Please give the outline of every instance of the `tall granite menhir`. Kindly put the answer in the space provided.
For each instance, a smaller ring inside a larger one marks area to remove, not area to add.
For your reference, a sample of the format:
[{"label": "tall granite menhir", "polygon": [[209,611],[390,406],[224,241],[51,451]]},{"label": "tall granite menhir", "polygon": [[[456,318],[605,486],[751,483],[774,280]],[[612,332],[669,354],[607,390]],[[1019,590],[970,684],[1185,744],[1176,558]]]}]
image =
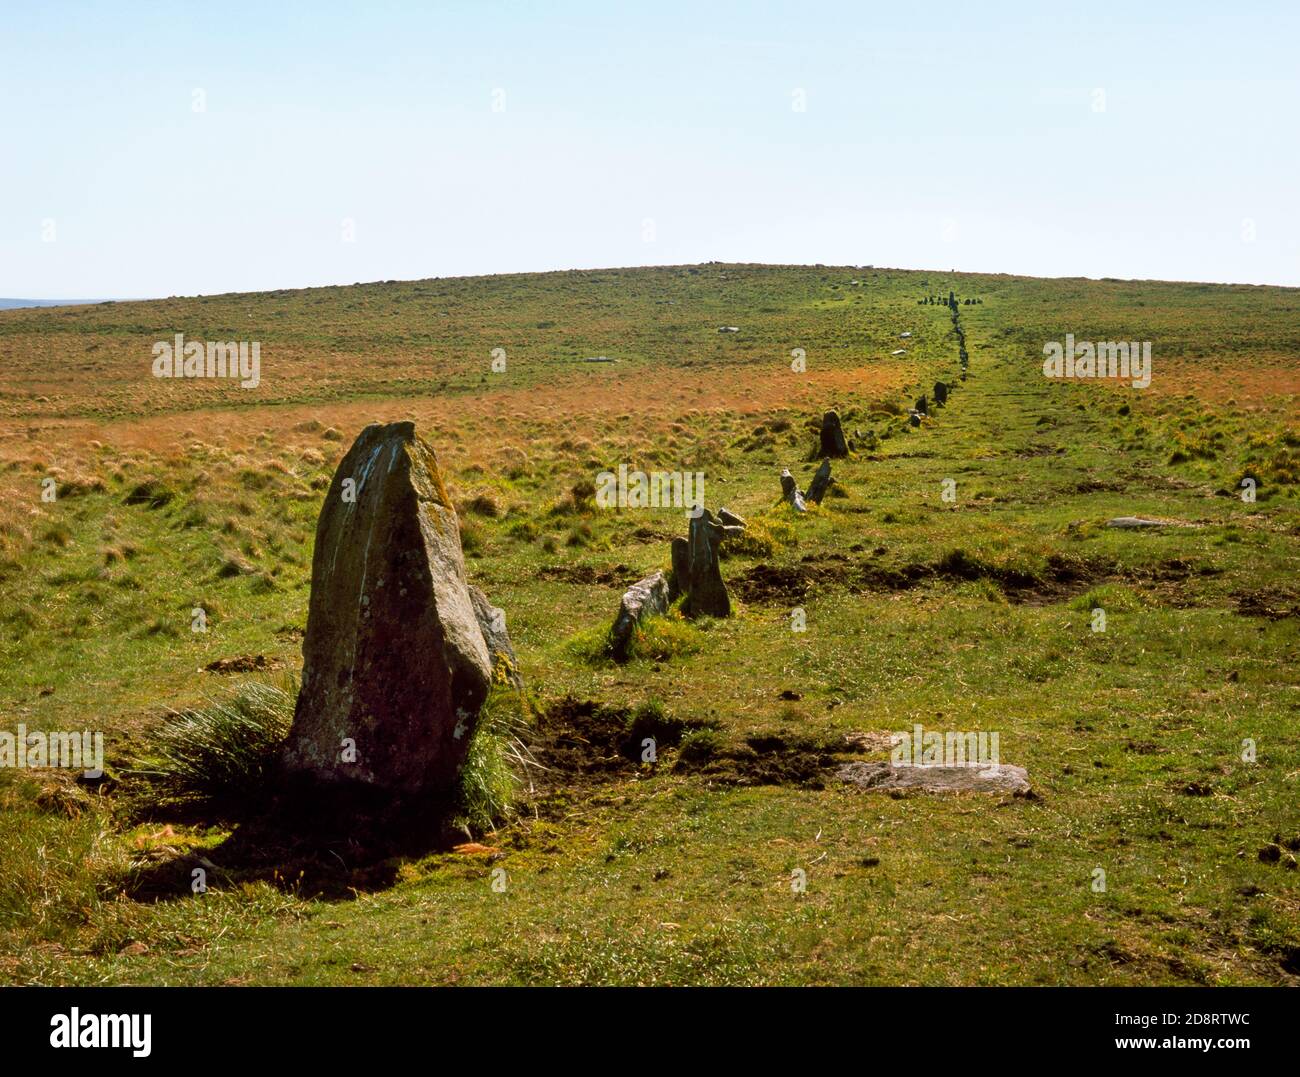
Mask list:
[{"label": "tall granite menhir", "polygon": [[317,527],[301,689],[283,761],[289,780],[310,785],[323,794],[357,792],[396,806],[442,799],[452,791],[491,681],[492,661],[467,583],[457,516],[442,480],[435,454],[409,421],[366,427],[344,458],[332,481]]}]

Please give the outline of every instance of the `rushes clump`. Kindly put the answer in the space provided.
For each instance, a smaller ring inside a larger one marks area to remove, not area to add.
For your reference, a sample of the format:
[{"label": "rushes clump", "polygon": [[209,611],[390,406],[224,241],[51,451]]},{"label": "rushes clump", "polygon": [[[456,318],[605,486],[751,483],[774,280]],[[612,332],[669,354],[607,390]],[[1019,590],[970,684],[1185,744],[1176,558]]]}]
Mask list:
[{"label": "rushes clump", "polygon": [[226,696],[197,709],[171,713],[157,736],[157,763],[153,771],[167,795],[177,802],[233,803],[261,796],[265,791],[279,750],[291,729],[296,697],[296,686],[283,687],[250,681],[231,690]]}]

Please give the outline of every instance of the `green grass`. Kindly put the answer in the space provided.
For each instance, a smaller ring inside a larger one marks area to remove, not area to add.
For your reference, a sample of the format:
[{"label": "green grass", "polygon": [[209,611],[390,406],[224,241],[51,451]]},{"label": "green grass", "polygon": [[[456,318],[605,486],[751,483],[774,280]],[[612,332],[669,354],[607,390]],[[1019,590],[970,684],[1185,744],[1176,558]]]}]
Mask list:
[{"label": "green grass", "polygon": [[[368,419],[414,414],[438,451],[468,530],[467,572],[507,614],[529,701],[498,690],[473,742],[463,820],[489,852],[435,852],[390,863],[384,886],[358,876],[347,901],[309,897],[287,881],[218,874],[208,893],[137,901],[134,880],[189,854],[218,858],[226,824],[157,810],[143,823],[120,795],[53,774],[0,773],[0,979],[17,983],[960,983],[1183,984],[1300,982],[1300,819],[1294,793],[1300,766],[1300,514],[1295,465],[1300,302],[1296,290],[807,268],[708,266],[424,282],[0,315],[9,434],[0,462],[11,513],[0,517],[0,695],[9,728],[104,728],[113,770],[143,769],[159,752],[167,710],[193,711],[224,695],[210,662],[258,654],[288,675],[299,669],[315,518],[336,460]],[[602,511],[573,491],[617,463],[706,471],[708,507],[728,506],[751,522],[721,564],[736,610],[728,621],[654,620],[621,665],[601,652],[623,588],[668,563],[668,541],[687,530],[680,510]],[[1003,761],[1027,767],[1039,799],[870,795],[797,776],[806,754],[851,732],[889,732],[919,723],[930,729],[998,731]],[[245,323],[265,341],[259,396],[164,394],[133,379],[139,342],[173,324],[195,338]],[[511,746],[533,745],[553,709],[570,697],[625,714],[619,737],[658,742],[657,762],[626,760],[593,776],[508,764]],[[1043,379],[1041,345],[1065,334],[1156,341],[1153,388],[1141,392]],[[863,439],[833,473],[845,492],[798,519],[777,502],[782,466],[808,482],[815,420],[834,405]],[[97,369],[76,387],[49,386],[35,361],[42,348],[88,346]],[[986,302],[961,308],[972,368],[961,383],[946,311],[915,300],[951,288]],[[957,388],[922,430],[906,426],[905,408],[940,376]],[[1105,528],[1106,519],[1136,513],[1192,524],[1149,534]],[[883,373],[902,330],[915,333],[899,380]],[[788,352],[799,345],[821,381],[788,379]],[[498,343],[512,356],[504,382],[480,380]],[[39,480],[56,466],[69,493],[40,504]],[[26,426],[59,420],[99,424],[76,436]],[[1255,504],[1234,495],[1247,471],[1262,480]],[[617,354],[625,363],[587,370],[581,354]],[[742,324],[740,339],[718,338],[718,324]],[[207,611],[207,632],[191,631],[194,607]],[[293,376],[275,376],[273,343]]]}]

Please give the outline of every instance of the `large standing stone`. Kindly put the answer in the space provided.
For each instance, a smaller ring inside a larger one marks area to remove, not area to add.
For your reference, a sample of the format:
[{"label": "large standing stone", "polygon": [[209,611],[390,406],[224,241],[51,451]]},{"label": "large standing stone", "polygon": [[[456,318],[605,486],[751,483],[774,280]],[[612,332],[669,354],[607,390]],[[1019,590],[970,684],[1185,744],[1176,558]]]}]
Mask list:
[{"label": "large standing stone", "polygon": [[610,652],[617,658],[625,658],[636,627],[645,618],[653,615],[666,613],[671,602],[669,581],[660,571],[632,585],[623,595],[618,614],[610,631],[609,644]]},{"label": "large standing stone", "polygon": [[363,790],[392,806],[443,798],[452,792],[491,679],[491,659],[466,580],[457,518],[432,449],[416,433],[411,421],[367,426],[341,462],[329,490],[317,527],[301,689],[283,761],[289,777],[325,788]]},{"label": "large standing stone", "polygon": [[933,395],[936,404],[942,406],[946,404],[949,392],[948,387],[943,381],[937,381],[934,386]]},{"label": "large standing stone", "polygon": [[820,433],[820,456],[825,457],[843,458],[848,455],[848,449],[840,418],[836,411],[827,411],[823,418]]}]

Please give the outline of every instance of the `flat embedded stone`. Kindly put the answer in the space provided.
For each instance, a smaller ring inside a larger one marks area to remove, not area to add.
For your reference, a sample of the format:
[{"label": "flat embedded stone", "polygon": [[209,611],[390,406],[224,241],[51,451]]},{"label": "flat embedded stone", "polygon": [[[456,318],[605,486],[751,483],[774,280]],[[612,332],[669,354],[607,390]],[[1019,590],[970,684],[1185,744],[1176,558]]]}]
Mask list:
[{"label": "flat embedded stone", "polygon": [[1023,768],[1007,764],[939,765],[899,765],[881,762],[856,762],[843,765],[836,774],[841,780],[871,791],[959,792],[1010,793],[1022,795],[1030,791],[1027,771]]}]

